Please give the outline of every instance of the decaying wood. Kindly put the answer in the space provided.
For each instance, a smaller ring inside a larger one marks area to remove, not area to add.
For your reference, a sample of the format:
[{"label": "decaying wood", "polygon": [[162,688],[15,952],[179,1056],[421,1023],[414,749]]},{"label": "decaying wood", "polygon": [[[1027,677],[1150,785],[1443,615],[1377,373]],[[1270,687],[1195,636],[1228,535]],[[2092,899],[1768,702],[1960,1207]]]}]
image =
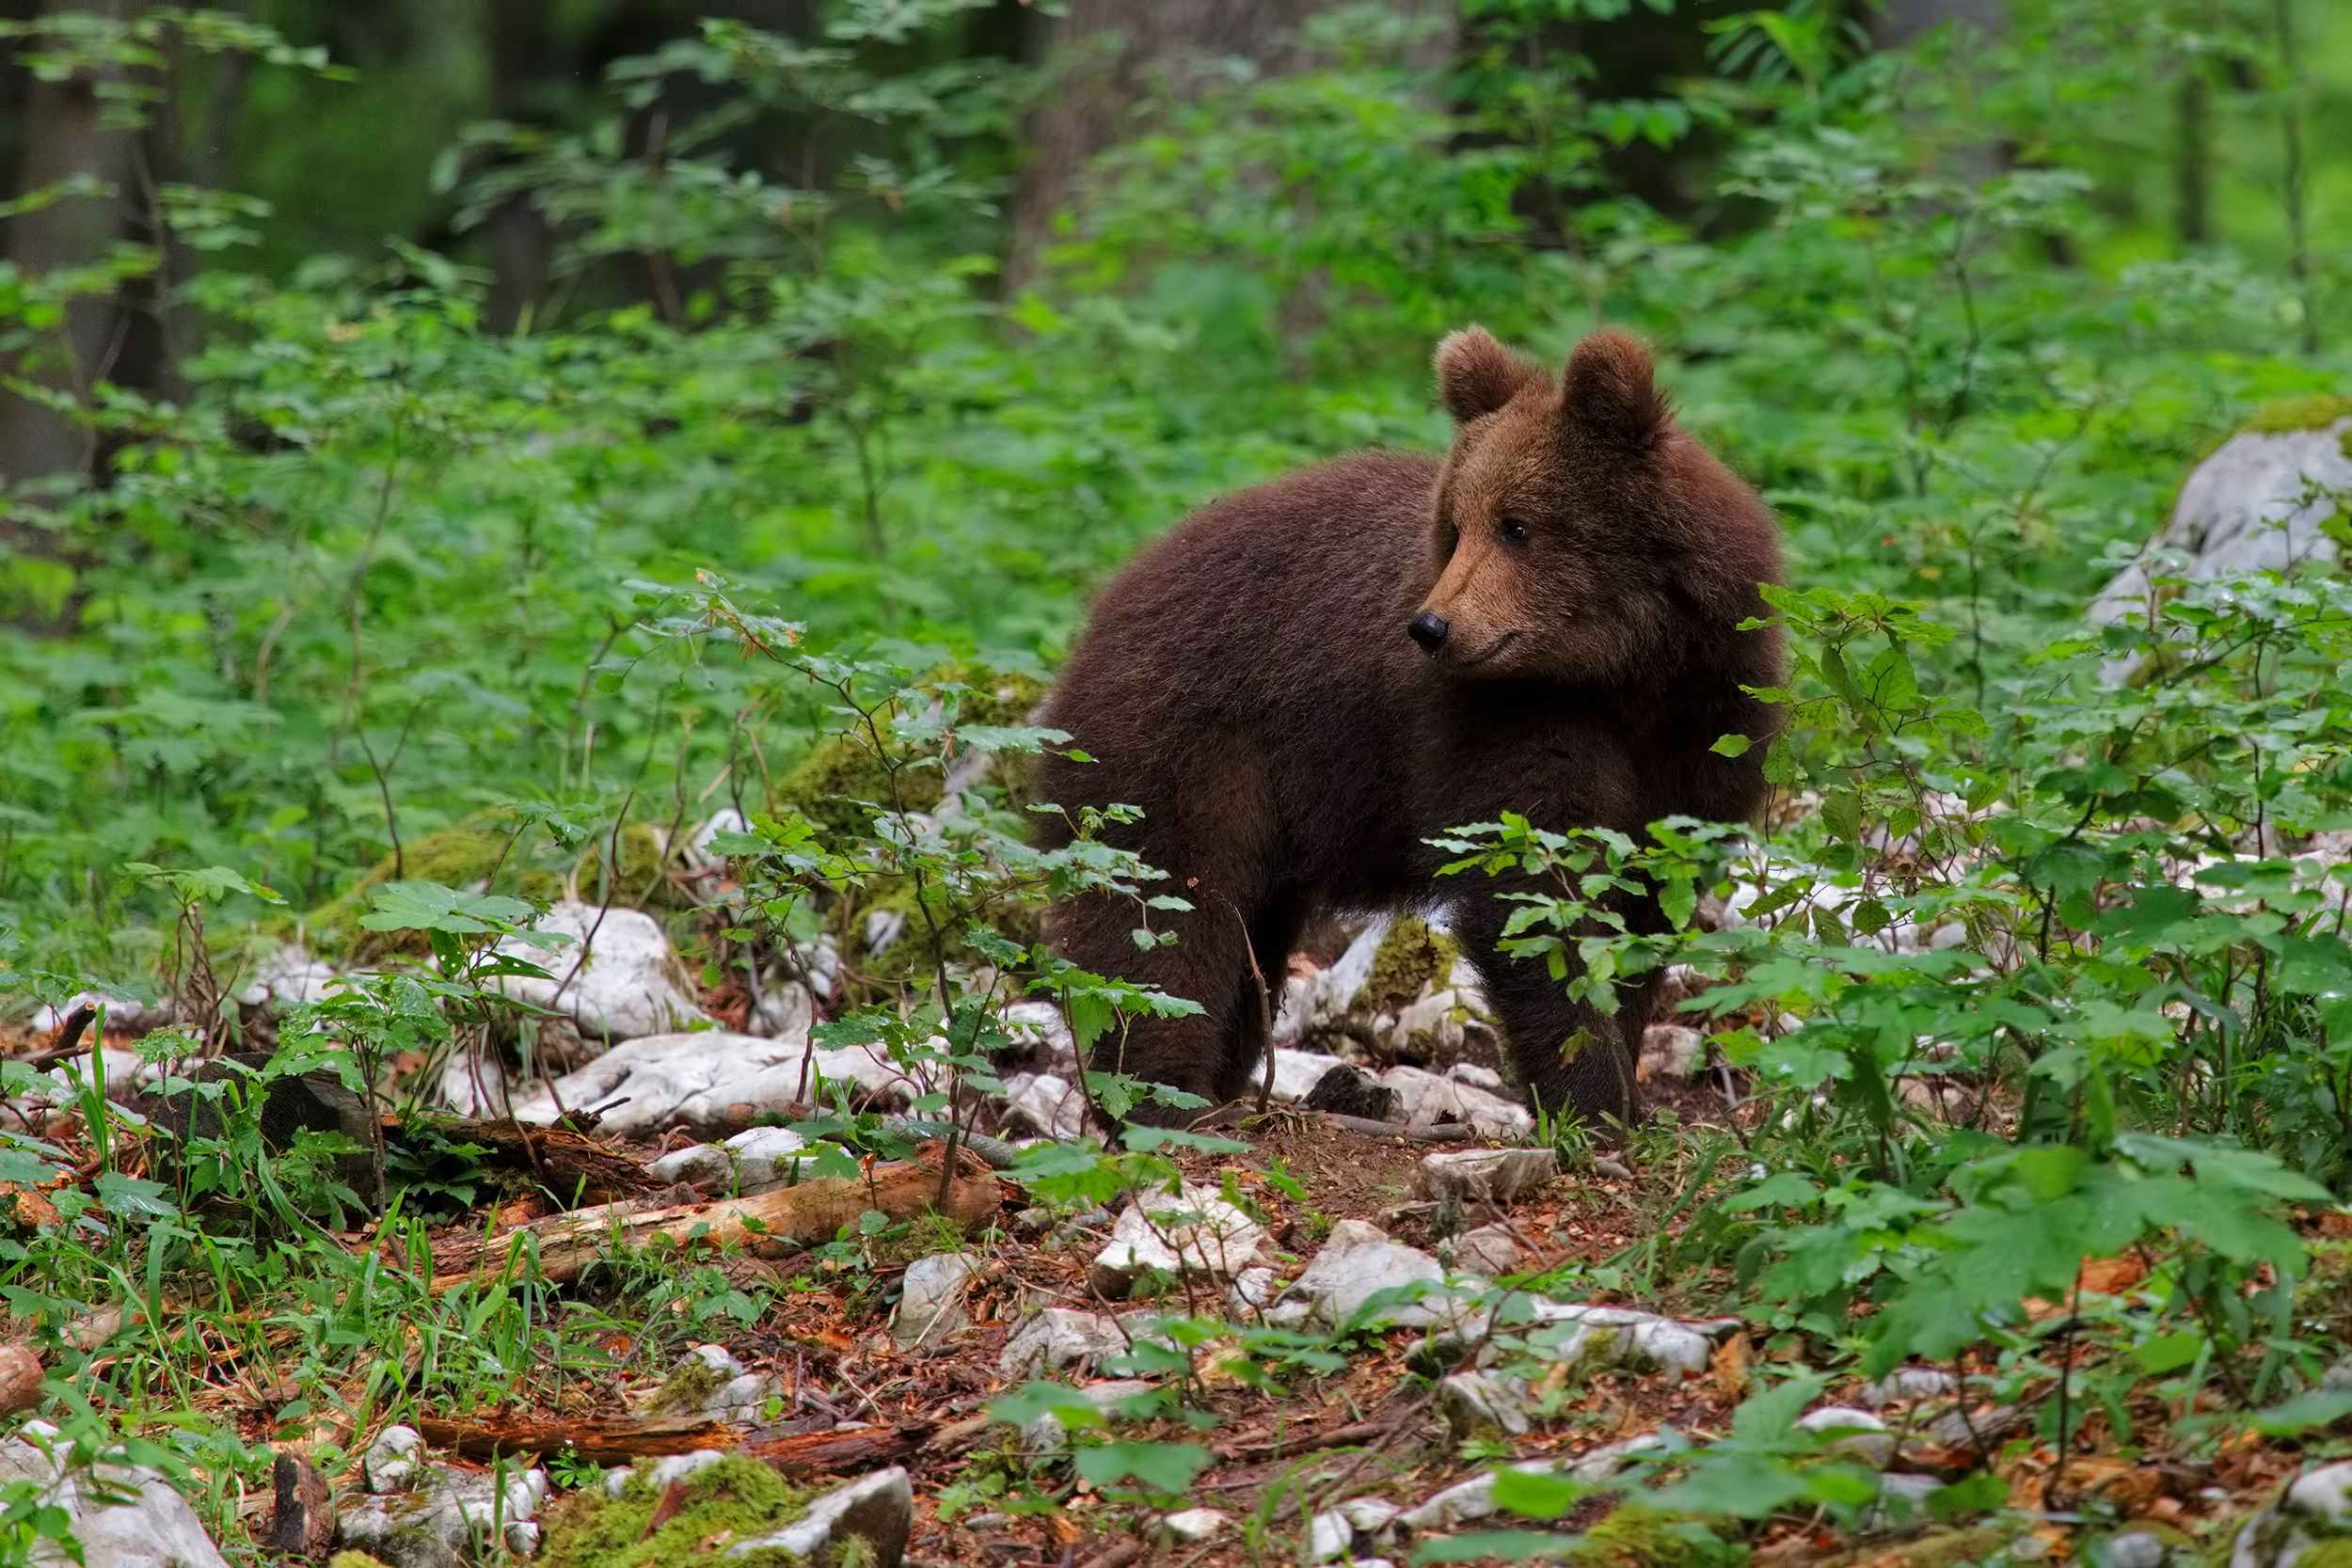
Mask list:
[{"label": "decaying wood", "polygon": [[275,1457],[273,1477],[275,1498],[268,1545],[275,1551],[323,1562],[333,1546],[337,1517],[326,1482],[306,1457],[282,1449]]},{"label": "decaying wood", "polygon": [[878,1426],[839,1431],[822,1431],[745,1443],[739,1451],[787,1474],[837,1474],[901,1461],[923,1448],[930,1429],[921,1426],[898,1427]]},{"label": "decaying wood", "polygon": [[[714,1246],[774,1236],[804,1243],[830,1241],[867,1212],[877,1211],[898,1222],[932,1210],[941,1186],[937,1151],[915,1160],[874,1165],[859,1177],[817,1180],[755,1196],[633,1212],[619,1205],[555,1216],[486,1240],[468,1235],[436,1247],[433,1291],[438,1294],[465,1281],[489,1279],[517,1269],[527,1244],[536,1243],[540,1278],[568,1281],[615,1247],[642,1248],[663,1237],[682,1246],[691,1238]],[[960,1161],[940,1212],[961,1227],[976,1226],[996,1211],[1000,1194],[993,1174],[977,1160]]]},{"label": "decaying wood", "polygon": [[643,1459],[733,1446],[736,1431],[723,1421],[691,1418],[536,1418],[495,1416],[469,1422],[420,1416],[413,1424],[430,1444],[479,1461],[520,1454],[551,1454],[567,1449],[585,1460],[601,1464],[628,1464]]},{"label": "decaying wood", "polygon": [[44,1367],[38,1353],[22,1344],[0,1345],[0,1415],[10,1414],[36,1406],[41,1402]]},{"label": "decaying wood", "polygon": [[458,1120],[436,1123],[434,1130],[453,1144],[472,1144],[489,1151],[498,1163],[523,1170],[559,1201],[607,1204],[653,1192],[667,1184],[648,1175],[640,1163],[611,1150],[582,1133],[562,1127],[525,1127],[511,1121]]},{"label": "decaying wood", "polygon": [[1446,1123],[1418,1126],[1386,1122],[1325,1111],[1322,1115],[1328,1122],[1344,1129],[1374,1137],[1392,1137],[1414,1143],[1431,1143],[1467,1141],[1474,1135],[1474,1130],[1467,1124]]},{"label": "decaying wood", "polygon": [[1354,1422],[1319,1432],[1284,1433],[1280,1436],[1252,1439],[1217,1447],[1215,1450],[1220,1460],[1227,1461],[1290,1455],[1373,1441],[1390,1433],[1397,1424],[1393,1419]]}]

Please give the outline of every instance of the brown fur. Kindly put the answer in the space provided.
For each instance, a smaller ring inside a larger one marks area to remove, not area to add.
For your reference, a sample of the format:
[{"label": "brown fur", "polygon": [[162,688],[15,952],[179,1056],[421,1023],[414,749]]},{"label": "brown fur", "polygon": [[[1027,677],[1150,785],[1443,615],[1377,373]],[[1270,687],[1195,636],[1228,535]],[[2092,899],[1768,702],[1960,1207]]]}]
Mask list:
[{"label": "brown fur", "polygon": [[[1557,382],[1474,327],[1449,337],[1436,357],[1441,399],[1460,428],[1444,461],[1384,451],[1347,456],[1216,501],[1181,523],[1108,585],[1048,705],[1047,717],[1096,760],[1045,765],[1041,795],[1067,807],[1132,802],[1145,817],[1107,835],[1169,873],[1192,911],[1152,918],[1180,933],[1175,945],[1138,951],[1134,906],[1097,897],[1065,903],[1053,917],[1057,948],[1074,962],[1200,1002],[1202,1017],[1146,1022],[1096,1047],[1095,1062],[1224,1101],[1247,1094],[1265,1044],[1256,971],[1276,983],[1305,923],[1331,909],[1443,909],[1480,969],[1521,1077],[1538,1106],[1629,1119],[1636,1110],[1631,1067],[1647,997],[1629,996],[1616,1021],[1572,1005],[1541,965],[1497,957],[1506,885],[1474,874],[1439,879],[1429,836],[1515,809],[1550,829],[1605,825],[1633,835],[1670,814],[1740,821],[1761,805],[1760,760],[1777,720],[1740,688],[1778,684],[1784,660],[1778,633],[1734,629],[1764,610],[1756,585],[1780,578],[1776,527],[1759,499],[1673,422],[1641,344],[1614,331],[1585,338]],[[1453,626],[1435,656],[1407,637],[1407,621],[1426,609]],[[1708,750],[1726,732],[1757,742],[1739,760]]]}]

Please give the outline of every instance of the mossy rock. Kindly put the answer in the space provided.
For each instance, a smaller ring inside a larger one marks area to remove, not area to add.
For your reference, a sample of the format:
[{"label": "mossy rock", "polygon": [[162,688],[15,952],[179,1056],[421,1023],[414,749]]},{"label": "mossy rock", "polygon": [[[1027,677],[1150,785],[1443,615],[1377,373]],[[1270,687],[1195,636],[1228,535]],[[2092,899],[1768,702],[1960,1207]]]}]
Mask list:
[{"label": "mossy rock", "polygon": [[397,863],[388,853],[339,896],[312,910],[302,921],[313,952],[347,953],[352,962],[364,963],[410,947],[401,940],[415,933],[379,933],[363,930],[357,923],[372,908],[372,890],[395,879],[428,881],[461,890],[482,882],[500,867],[509,849],[509,834],[489,826],[464,826],[427,832],[404,845]]},{"label": "mossy rock", "polygon": [[927,811],[938,804],[944,794],[944,778],[936,766],[909,766],[898,768],[894,791],[891,771],[859,736],[832,736],[819,742],[784,779],[776,791],[779,804],[796,809],[836,842],[868,835],[878,807],[901,806],[908,810]]},{"label": "mossy rock", "polygon": [[610,834],[592,840],[576,864],[572,882],[580,899],[591,904],[610,904],[650,911],[693,908],[694,899],[667,874],[676,864],[665,850],[661,834],[649,824],[638,823],[626,826],[619,834],[618,872],[608,887],[604,868],[606,852],[612,842]]},{"label": "mossy rock", "polygon": [[1901,1568],[1960,1568],[1963,1564],[1984,1561],[2009,1545],[2018,1533],[2017,1528],[1988,1525],[1963,1528],[1944,1528],[1892,1546],[1869,1545],[1820,1560],[1813,1568],[1858,1568],[1891,1556],[1899,1560]]},{"label": "mossy rock", "polygon": [[1451,936],[1435,931],[1419,916],[1403,916],[1394,921],[1375,950],[1360,1000],[1364,1008],[1373,1014],[1393,1013],[1419,999],[1426,988],[1445,986],[1462,949]]},{"label": "mossy rock", "polygon": [[570,1494],[554,1502],[544,1515],[545,1538],[537,1562],[544,1568],[787,1568],[800,1560],[778,1549],[764,1549],[736,1557],[725,1556],[728,1544],[771,1534],[803,1514],[810,1495],[792,1487],[772,1470],[755,1461],[730,1456],[693,1473],[684,1481],[682,1505],[658,1528],[648,1530],[662,1497],[643,1475],[633,1476],[616,1497],[596,1486]]},{"label": "mossy rock", "polygon": [[2352,397],[2331,394],[2313,394],[2268,402],[2258,408],[2240,427],[2240,433],[2280,435],[2325,430],[2344,419],[2352,418]]},{"label": "mossy rock", "polygon": [[1579,1568],[1684,1568],[1721,1560],[1728,1554],[1724,1544],[1701,1523],[1690,1517],[1629,1503],[1613,1509],[1582,1532],[1559,1559]]},{"label": "mossy rock", "polygon": [[[946,781],[939,768],[930,764],[898,768],[894,790],[891,772],[863,735],[826,736],[786,777],[775,791],[779,804],[792,807],[834,836],[860,837],[869,832],[876,806],[928,812],[942,801]],[[994,672],[970,664],[952,662],[932,669],[914,683],[914,690],[939,701],[955,687],[960,724],[1008,728],[1024,725],[1047,692],[1043,684],[1026,673]],[[1016,810],[1025,804],[1029,758],[998,756],[997,778]]]}]

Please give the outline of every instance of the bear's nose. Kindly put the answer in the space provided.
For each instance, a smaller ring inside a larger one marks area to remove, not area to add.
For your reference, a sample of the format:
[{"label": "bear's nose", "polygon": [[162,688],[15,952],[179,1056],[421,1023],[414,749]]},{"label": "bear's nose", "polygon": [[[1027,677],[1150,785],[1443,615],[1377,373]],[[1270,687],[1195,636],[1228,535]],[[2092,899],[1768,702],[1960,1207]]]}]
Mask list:
[{"label": "bear's nose", "polygon": [[1427,652],[1434,653],[1445,641],[1450,630],[1450,624],[1445,618],[1428,610],[1418,612],[1408,624],[1407,632]]}]

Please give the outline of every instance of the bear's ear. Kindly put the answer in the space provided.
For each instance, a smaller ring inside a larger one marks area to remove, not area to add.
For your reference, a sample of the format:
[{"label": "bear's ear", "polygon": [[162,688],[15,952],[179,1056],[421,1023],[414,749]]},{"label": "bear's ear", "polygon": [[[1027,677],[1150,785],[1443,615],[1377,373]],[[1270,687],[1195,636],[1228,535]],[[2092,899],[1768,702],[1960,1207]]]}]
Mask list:
[{"label": "bear's ear", "polygon": [[1472,325],[1450,334],[1440,343],[1434,360],[1441,402],[1456,423],[1465,423],[1505,406],[1525,387],[1541,377],[1542,372],[1503,347],[1484,327]]},{"label": "bear's ear", "polygon": [[1630,335],[1611,328],[1588,334],[1572,351],[1564,378],[1562,416],[1595,439],[1630,451],[1645,450],[1656,441],[1670,418],[1670,406],[1654,387],[1652,359],[1646,348]]}]

